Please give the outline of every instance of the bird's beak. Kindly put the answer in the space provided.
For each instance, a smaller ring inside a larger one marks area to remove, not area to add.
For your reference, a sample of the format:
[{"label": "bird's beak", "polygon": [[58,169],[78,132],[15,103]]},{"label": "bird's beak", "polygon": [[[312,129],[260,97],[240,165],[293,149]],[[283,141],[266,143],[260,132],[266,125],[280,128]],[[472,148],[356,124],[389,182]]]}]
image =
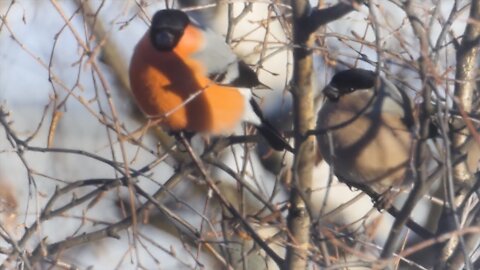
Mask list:
[{"label": "bird's beak", "polygon": [[324,95],[329,99],[333,101],[337,101],[338,100],[340,96],[340,90],[339,92],[338,88],[334,87],[329,84],[323,90]]},{"label": "bird's beak", "polygon": [[172,33],[170,33],[166,31],[160,31],[155,34],[155,43],[164,46],[170,45],[174,43],[175,38]]}]

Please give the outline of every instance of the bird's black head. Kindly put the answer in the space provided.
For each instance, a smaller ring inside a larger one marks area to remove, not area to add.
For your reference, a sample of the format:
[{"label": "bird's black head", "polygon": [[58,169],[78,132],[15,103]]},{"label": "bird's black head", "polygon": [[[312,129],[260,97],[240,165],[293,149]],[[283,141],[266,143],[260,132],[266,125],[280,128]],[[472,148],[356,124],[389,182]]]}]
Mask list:
[{"label": "bird's black head", "polygon": [[182,10],[169,9],[161,10],[154,14],[150,28],[150,39],[152,44],[157,50],[164,51],[169,51],[173,50],[178,43],[183,34],[185,29],[190,22],[189,17]]},{"label": "bird's black head", "polygon": [[331,100],[336,101],[342,96],[357,90],[364,89],[372,89],[375,85],[376,76],[375,72],[368,70],[356,68],[347,70],[336,73],[327,87],[323,91],[325,95]]}]

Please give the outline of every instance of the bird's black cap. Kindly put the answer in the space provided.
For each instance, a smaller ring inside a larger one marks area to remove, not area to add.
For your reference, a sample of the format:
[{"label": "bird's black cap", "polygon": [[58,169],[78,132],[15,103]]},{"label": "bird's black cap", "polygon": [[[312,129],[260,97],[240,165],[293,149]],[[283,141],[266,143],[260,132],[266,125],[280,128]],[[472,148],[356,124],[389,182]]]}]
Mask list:
[{"label": "bird's black cap", "polygon": [[375,72],[368,70],[356,68],[353,68],[336,73],[329,84],[324,90],[324,94],[331,100],[338,100],[341,96],[360,89],[369,89],[375,87],[375,82],[376,76]]},{"label": "bird's black cap", "polygon": [[163,10],[157,11],[153,17],[152,22],[150,28],[150,37],[152,44],[157,50],[164,51],[168,51],[173,50],[178,43],[183,34],[186,27],[190,22],[188,15],[184,12],[180,10],[172,9],[165,9]]}]

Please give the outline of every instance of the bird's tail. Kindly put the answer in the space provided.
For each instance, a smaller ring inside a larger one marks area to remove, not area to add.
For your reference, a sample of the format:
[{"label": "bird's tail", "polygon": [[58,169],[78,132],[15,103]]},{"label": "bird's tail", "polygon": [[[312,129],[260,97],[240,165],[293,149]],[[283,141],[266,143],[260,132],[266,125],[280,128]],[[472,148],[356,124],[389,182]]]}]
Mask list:
[{"label": "bird's tail", "polygon": [[281,151],[286,150],[292,152],[293,152],[293,149],[283,136],[279,133],[277,129],[270,124],[270,123],[263,119],[262,118],[262,123],[259,127],[258,125],[257,128],[260,133],[267,141],[272,148],[278,151]]},{"label": "bird's tail", "polygon": [[250,104],[254,112],[260,120],[261,124],[256,126],[261,135],[265,138],[271,147],[276,150],[279,151],[287,150],[291,152],[294,150],[286,140],[274,126],[269,122],[265,118],[259,106],[253,98],[250,99]]}]

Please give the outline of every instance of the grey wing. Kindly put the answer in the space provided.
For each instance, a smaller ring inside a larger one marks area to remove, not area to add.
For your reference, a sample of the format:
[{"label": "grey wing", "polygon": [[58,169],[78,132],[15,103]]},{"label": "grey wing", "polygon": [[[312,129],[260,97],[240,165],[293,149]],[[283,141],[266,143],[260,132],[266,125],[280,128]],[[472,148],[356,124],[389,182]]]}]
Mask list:
[{"label": "grey wing", "polygon": [[256,73],[244,62],[240,60],[225,41],[223,37],[209,29],[201,26],[194,21],[191,22],[204,31],[205,39],[209,41],[205,43],[203,49],[194,55],[193,57],[206,65],[206,75],[216,82],[220,84],[230,85],[240,87],[250,88],[261,84],[258,80]]},{"label": "grey wing", "polygon": [[192,56],[206,66],[208,76],[212,76],[218,74],[228,73],[228,76],[224,75],[225,79],[232,77],[236,77],[238,74],[238,66],[237,68],[238,59],[229,46],[225,42],[224,38],[220,35],[216,33],[209,29],[202,26],[197,23],[192,19],[192,23],[197,27],[202,29],[204,32],[206,42],[202,45],[205,46],[197,53]]}]

